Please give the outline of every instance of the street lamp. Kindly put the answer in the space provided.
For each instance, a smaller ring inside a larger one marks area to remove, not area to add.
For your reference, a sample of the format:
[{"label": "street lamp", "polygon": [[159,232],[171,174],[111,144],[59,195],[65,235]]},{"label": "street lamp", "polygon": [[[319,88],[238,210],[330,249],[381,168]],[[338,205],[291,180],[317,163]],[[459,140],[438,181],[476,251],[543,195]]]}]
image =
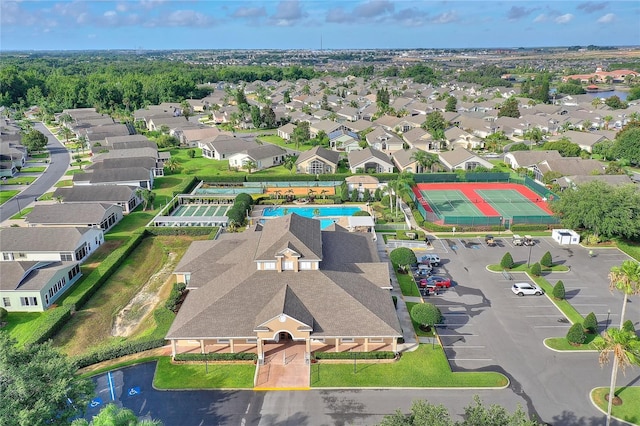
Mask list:
[{"label": "street lamp", "polygon": [[533,245],[529,245],[529,252],[527,264],[527,267],[530,267],[530,263],[531,253]]},{"label": "street lamp", "polygon": [[610,307],[607,312],[606,328],[608,329],[609,327],[610,315],[611,309],[610,311]]},{"label": "street lamp", "polygon": [[16,196],[16,201],[19,211],[20,216],[21,214],[21,208],[19,202],[19,196]]}]

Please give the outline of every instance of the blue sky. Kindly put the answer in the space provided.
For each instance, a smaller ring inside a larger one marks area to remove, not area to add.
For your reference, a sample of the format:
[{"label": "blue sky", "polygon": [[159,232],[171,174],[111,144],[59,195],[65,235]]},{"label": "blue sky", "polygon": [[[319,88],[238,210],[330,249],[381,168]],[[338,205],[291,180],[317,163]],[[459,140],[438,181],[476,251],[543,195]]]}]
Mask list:
[{"label": "blue sky", "polygon": [[621,1],[460,1],[350,0],[328,1],[287,0],[283,1],[151,0],[114,1],[88,0],[65,1],[45,0],[0,0],[0,50],[166,49],[319,49],[321,37],[324,49],[363,48],[436,48],[515,47],[586,45],[640,45],[640,2],[635,0]]}]

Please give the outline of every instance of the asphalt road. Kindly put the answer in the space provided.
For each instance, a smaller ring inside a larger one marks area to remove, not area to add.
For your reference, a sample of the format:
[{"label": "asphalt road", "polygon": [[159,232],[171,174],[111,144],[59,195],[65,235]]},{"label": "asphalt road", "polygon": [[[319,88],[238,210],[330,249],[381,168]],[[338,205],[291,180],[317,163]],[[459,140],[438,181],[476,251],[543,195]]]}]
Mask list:
[{"label": "asphalt road", "polygon": [[52,186],[64,175],[70,163],[70,154],[66,149],[42,123],[38,122],[34,126],[35,129],[41,132],[47,137],[48,141],[47,148],[50,153],[50,162],[47,168],[38,179],[28,186],[19,194],[0,206],[0,223],[6,220],[19,212],[19,207],[23,209],[33,202],[38,197],[49,191]]}]

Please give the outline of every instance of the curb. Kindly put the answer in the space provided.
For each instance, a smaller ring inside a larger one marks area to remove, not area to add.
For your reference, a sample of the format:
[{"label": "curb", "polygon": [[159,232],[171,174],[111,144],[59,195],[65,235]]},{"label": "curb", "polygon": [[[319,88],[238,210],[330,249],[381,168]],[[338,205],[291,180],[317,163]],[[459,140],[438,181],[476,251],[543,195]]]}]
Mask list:
[{"label": "curb", "polygon": [[[595,402],[593,398],[593,392],[597,389],[601,388],[603,387],[599,387],[595,388],[592,388],[589,392],[589,399],[592,404],[595,408],[606,416],[607,412],[606,411],[601,409]],[[632,423],[611,415],[611,418],[616,420],[624,424],[633,426],[639,424],[637,423]]]}]

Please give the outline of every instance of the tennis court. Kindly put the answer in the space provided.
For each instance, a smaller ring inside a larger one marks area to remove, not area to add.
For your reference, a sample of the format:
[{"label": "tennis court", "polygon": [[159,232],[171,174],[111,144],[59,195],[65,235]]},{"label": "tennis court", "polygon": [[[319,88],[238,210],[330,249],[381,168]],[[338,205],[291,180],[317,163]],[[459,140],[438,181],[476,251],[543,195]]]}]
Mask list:
[{"label": "tennis court", "polygon": [[209,205],[193,204],[191,205],[181,205],[176,208],[171,214],[171,216],[190,217],[202,217],[225,216],[227,212],[231,205]]},{"label": "tennis court", "polygon": [[484,225],[499,224],[504,222],[533,223],[555,223],[556,219],[547,205],[546,200],[526,186],[513,183],[488,183],[484,182],[464,183],[419,183],[413,190],[416,202],[420,205],[419,210],[424,211],[427,217],[434,214],[445,224],[482,224],[484,218]]}]

